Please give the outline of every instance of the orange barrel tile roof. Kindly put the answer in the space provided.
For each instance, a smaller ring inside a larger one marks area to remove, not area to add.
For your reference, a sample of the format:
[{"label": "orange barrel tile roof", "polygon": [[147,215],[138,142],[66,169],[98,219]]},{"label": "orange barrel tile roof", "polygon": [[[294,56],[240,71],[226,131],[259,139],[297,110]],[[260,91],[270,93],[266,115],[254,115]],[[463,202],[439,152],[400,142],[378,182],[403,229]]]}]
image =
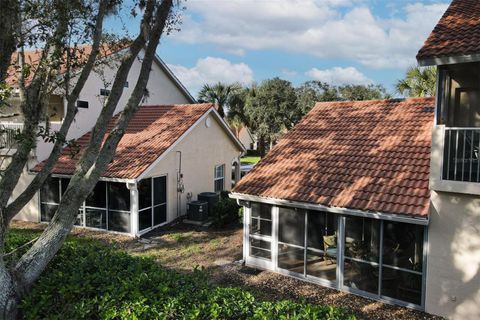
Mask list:
[{"label": "orange barrel tile roof", "polygon": [[244,177],[234,189],[234,193],[315,204],[374,212],[398,214],[420,217],[427,217],[430,197],[429,188],[429,173],[431,136],[434,114],[434,98],[416,98],[404,100],[388,100],[345,102],[319,102],[306,117],[289,132],[282,139],[252,171]]},{"label": "orange barrel tile roof", "polygon": [[[182,105],[140,106],[130,122],[123,137],[120,141],[113,161],[109,165],[102,176],[111,178],[134,179],[138,177],[191,127],[206,113],[213,108],[213,104],[184,104]],[[70,175],[74,173],[77,162],[81,155],[81,151],[72,158],[72,150],[67,147],[63,151],[51,173]],[[89,132],[77,140],[82,149],[89,143],[91,132]],[[41,162],[31,170],[39,172],[45,163]],[[111,120],[108,130],[112,129],[118,117],[118,115]]]},{"label": "orange barrel tile roof", "polygon": [[423,60],[441,57],[471,55],[472,54],[480,54],[480,0],[454,0],[436,26],[417,55],[417,60]]}]

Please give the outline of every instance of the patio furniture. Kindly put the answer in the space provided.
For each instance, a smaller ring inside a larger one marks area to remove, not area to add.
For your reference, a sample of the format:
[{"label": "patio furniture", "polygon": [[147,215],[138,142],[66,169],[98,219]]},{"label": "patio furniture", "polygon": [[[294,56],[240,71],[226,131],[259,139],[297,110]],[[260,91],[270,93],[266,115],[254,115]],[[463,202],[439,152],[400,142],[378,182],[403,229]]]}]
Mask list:
[{"label": "patio furniture", "polygon": [[337,263],[335,262],[337,255],[337,236],[335,235],[325,235],[327,236],[323,236],[324,250],[324,257],[325,261],[329,261],[333,263]]}]

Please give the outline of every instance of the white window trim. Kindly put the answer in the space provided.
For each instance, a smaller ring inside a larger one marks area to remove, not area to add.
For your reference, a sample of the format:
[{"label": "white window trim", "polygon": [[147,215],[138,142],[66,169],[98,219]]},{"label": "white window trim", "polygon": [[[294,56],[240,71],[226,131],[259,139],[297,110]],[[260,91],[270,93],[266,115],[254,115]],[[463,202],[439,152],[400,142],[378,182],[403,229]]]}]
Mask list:
[{"label": "white window trim", "polygon": [[[216,165],[214,171],[214,191],[216,192],[220,192],[225,190],[225,164],[219,164],[221,165]],[[221,190],[215,190],[216,188],[216,182],[221,180],[223,181],[222,188]],[[217,177],[217,170],[218,168],[222,168],[222,175],[221,177]]]}]

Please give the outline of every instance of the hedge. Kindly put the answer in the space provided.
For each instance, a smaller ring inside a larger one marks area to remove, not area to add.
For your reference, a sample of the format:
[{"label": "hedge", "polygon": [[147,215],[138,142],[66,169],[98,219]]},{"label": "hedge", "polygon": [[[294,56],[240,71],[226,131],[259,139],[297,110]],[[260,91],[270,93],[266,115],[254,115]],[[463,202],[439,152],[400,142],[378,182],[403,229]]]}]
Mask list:
[{"label": "hedge", "polygon": [[[33,291],[21,302],[20,309],[25,319],[333,319],[356,319],[343,310],[335,307],[296,303],[288,300],[276,302],[260,301],[247,291],[240,288],[232,288],[216,287],[210,284],[205,273],[196,269],[192,274],[183,274],[161,267],[153,260],[149,258],[131,256],[96,241],[70,237],[34,287]],[[7,249],[11,250],[33,238],[35,234],[15,230],[8,233],[7,240]]]}]

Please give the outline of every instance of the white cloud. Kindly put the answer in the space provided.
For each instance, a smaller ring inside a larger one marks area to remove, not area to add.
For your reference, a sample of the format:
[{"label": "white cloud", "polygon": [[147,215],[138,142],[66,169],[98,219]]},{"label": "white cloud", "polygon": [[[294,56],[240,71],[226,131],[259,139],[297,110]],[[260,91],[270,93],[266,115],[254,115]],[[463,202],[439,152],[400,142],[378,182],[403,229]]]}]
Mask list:
[{"label": "white cloud", "polygon": [[344,68],[340,67],[334,67],[334,68],[322,70],[315,68],[313,68],[305,73],[308,76],[316,80],[336,85],[349,84],[359,85],[364,84],[371,84],[374,82],[368,78],[362,73],[353,67],[348,67]]},{"label": "white cloud", "polygon": [[330,58],[351,59],[370,67],[384,68],[389,67],[403,68],[415,62],[415,54],[446,8],[448,4],[406,4],[401,8],[402,18],[382,18],[374,15],[365,4],[367,0],[272,0],[268,1],[242,0],[219,1],[215,0],[192,0],[187,3],[187,15],[184,20],[181,32],[175,35],[175,39],[188,43],[202,43],[213,44],[225,51],[242,54],[249,50],[281,49],[288,52],[305,53],[322,58]]},{"label": "white cloud", "polygon": [[233,83],[237,82],[243,85],[250,85],[253,81],[253,72],[247,64],[243,63],[235,64],[225,59],[212,57],[205,57],[207,58],[199,59],[194,67],[190,68],[183,66],[170,64],[169,67],[180,80],[192,93],[196,94],[204,84],[213,84],[218,82],[229,83]]}]

